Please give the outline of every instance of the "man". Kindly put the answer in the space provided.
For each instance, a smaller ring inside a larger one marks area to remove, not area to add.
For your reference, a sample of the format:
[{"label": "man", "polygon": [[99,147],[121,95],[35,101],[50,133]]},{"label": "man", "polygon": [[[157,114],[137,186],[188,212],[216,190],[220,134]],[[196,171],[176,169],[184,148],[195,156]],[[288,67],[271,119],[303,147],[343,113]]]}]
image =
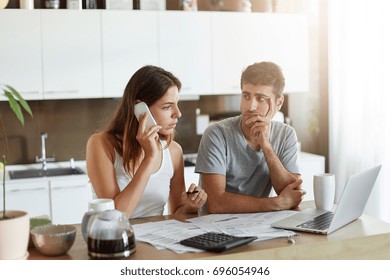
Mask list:
[{"label": "man", "polygon": [[[242,114],[210,125],[203,134],[198,153],[195,172],[200,173],[201,184],[208,195],[208,212],[216,213],[257,212],[292,209],[298,206],[301,201],[305,191],[301,189],[301,180],[297,164],[298,148],[295,130],[289,125],[271,120],[284,103],[283,89],[286,82],[279,66],[271,62],[261,62],[248,66],[241,76],[241,85],[242,93],[240,109]],[[269,197],[272,187],[276,191],[277,197]]]}]

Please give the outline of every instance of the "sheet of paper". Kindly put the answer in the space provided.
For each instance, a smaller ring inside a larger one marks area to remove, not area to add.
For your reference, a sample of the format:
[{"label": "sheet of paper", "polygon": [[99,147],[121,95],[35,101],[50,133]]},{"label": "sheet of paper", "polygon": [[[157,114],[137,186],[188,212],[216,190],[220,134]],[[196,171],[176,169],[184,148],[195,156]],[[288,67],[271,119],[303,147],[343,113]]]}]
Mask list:
[{"label": "sheet of paper", "polygon": [[154,246],[158,249],[164,249],[166,248],[174,251],[178,253],[191,252],[200,252],[200,250],[182,245],[179,242],[180,240],[207,232],[204,229],[200,228],[193,224],[180,222],[176,220],[165,220],[163,221],[146,223],[133,225],[134,232],[137,240],[148,243]]},{"label": "sheet of paper", "polygon": [[215,228],[217,232],[222,232],[233,235],[242,236],[257,236],[257,241],[272,239],[272,238],[287,237],[294,235],[294,232],[281,229],[277,229],[270,226],[270,224],[276,221],[289,216],[295,213],[294,211],[277,211],[273,212],[252,213],[238,214],[213,214],[194,218],[187,220],[200,227],[211,229]]}]

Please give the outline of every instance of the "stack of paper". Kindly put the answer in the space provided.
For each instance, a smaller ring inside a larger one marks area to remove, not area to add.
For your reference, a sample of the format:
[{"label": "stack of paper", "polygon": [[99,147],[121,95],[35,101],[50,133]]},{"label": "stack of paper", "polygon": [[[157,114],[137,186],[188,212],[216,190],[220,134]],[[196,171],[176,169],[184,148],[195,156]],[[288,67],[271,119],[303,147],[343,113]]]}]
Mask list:
[{"label": "stack of paper", "polygon": [[297,212],[291,211],[279,211],[277,212],[270,212],[239,214],[214,214],[202,216],[190,219],[186,222],[182,222],[175,220],[167,220],[133,225],[137,241],[145,242],[154,246],[158,249],[169,249],[177,253],[194,252],[201,252],[202,250],[182,245],[179,242],[184,239],[207,232],[220,232],[238,236],[257,236],[257,241],[272,239],[282,237],[287,237],[295,235],[295,232],[272,228],[270,224]]}]

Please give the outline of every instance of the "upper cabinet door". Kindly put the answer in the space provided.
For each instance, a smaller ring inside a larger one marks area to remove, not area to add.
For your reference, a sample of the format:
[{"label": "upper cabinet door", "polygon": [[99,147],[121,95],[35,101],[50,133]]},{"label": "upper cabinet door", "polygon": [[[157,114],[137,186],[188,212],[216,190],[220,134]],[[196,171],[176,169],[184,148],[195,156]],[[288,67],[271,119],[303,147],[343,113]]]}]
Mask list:
[{"label": "upper cabinet door", "polygon": [[262,34],[264,42],[263,50],[264,56],[268,61],[272,61],[276,63],[281,67],[284,74],[286,83],[284,93],[303,92],[309,91],[309,53],[308,26],[307,17],[302,15],[284,14],[266,14],[262,16],[263,26],[268,27],[263,29]]},{"label": "upper cabinet door", "polygon": [[285,92],[301,92],[308,91],[308,27],[306,17],[302,15],[270,14],[254,13],[249,14],[245,13],[213,13],[213,32],[213,91],[217,94],[221,94],[240,93],[240,80],[242,71],[248,66],[256,62],[267,61],[271,61],[276,63],[281,67],[286,79],[286,83]]},{"label": "upper cabinet door", "polygon": [[86,98],[95,98],[102,97],[102,73],[101,54],[100,11],[84,10],[80,11],[62,10],[41,10],[42,14],[42,42],[43,64],[43,77],[44,99],[63,99]]},{"label": "upper cabinet door", "polygon": [[210,94],[212,92],[211,85],[212,81],[211,68],[211,13],[207,12],[202,12],[190,13],[179,11],[168,11],[159,13],[159,50],[160,66],[176,75],[182,81],[182,88],[181,92],[183,96],[188,95]]},{"label": "upper cabinet door", "polygon": [[[41,47],[40,18],[40,12],[37,10],[32,11],[26,10],[18,10],[6,9],[0,11],[0,72],[1,82],[10,85],[19,91],[25,99],[31,100],[34,99],[42,99],[42,80]],[[0,100],[5,100],[5,97],[1,96]]]},{"label": "upper cabinet door", "polygon": [[241,74],[245,67],[255,62],[264,60],[262,36],[263,27],[261,24],[261,19],[257,13],[237,13],[226,12],[222,13],[213,13],[212,17],[213,47],[213,90],[215,94],[230,94],[241,93],[240,84]]},{"label": "upper cabinet door", "polygon": [[113,10],[107,11],[102,10],[102,33],[103,63],[104,67],[103,72],[103,93],[104,97],[122,97],[125,88],[131,76],[141,67],[149,64],[154,65],[158,65],[158,41],[157,12],[149,11],[115,11]]}]

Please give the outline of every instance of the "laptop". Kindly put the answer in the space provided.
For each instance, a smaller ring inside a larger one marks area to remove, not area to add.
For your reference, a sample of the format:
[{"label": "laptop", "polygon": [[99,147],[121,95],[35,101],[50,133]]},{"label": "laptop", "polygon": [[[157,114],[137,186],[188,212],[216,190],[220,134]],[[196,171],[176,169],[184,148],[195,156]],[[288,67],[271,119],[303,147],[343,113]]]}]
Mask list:
[{"label": "laptop", "polygon": [[322,234],[329,234],[355,220],[359,218],[362,214],[381,168],[381,164],[361,172],[353,175],[348,179],[336,209],[335,212],[310,208],[305,209],[293,215],[278,221],[271,224],[271,227]]}]

